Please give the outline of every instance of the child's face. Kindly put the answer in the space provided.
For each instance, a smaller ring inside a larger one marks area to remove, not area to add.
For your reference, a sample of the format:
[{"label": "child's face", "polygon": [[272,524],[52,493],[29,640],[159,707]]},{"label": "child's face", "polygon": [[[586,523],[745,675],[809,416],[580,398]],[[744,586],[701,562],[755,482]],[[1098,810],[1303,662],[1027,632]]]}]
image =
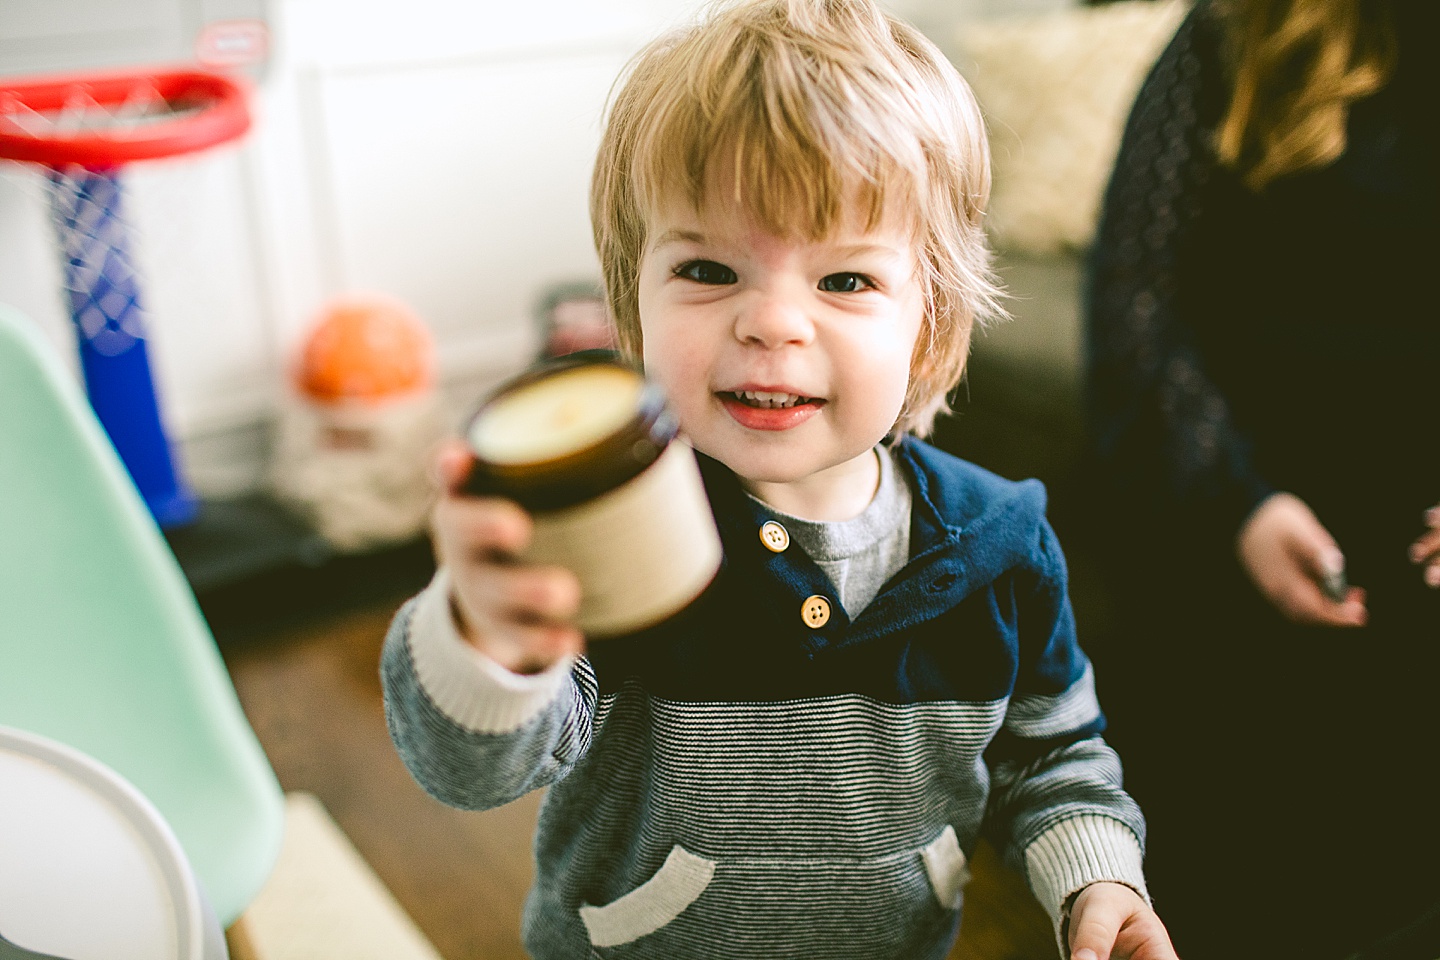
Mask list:
[{"label": "child's face", "polygon": [[840,476],[889,432],[902,408],[924,311],[912,233],[890,218],[872,230],[850,221],[821,241],[781,239],[757,227],[733,205],[712,199],[701,216],[686,203],[667,204],[651,222],[639,280],[639,309],[646,371],[663,386],[691,443],[753,483],[786,484]]}]

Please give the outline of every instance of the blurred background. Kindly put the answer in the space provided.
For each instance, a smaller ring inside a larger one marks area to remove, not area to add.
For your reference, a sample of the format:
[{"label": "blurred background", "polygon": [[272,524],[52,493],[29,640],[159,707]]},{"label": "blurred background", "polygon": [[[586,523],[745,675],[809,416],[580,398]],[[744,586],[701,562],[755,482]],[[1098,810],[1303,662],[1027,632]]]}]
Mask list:
[{"label": "blurred background", "polygon": [[[127,168],[129,218],[138,237],[133,252],[144,280],[157,388],[182,468],[203,497],[223,498],[263,489],[269,481],[274,432],[299,346],[327,298],[356,291],[380,291],[406,302],[434,333],[439,385],[452,409],[462,409],[490,384],[532,358],[538,346],[537,306],[555,284],[596,276],[585,195],[605,96],[623,63],[644,41],[695,12],[695,0],[551,0],[529,4],[433,0],[9,0],[0,6],[0,76],[187,59],[206,22],[250,20],[264,32],[255,63],[240,69],[252,79],[254,127],[238,144]],[[41,179],[30,166],[0,163],[0,299],[31,317],[67,357],[74,342]],[[1004,68],[1017,85],[993,94],[1000,128],[1044,135],[1037,109],[1075,129],[1094,114],[1068,116],[1108,78],[1086,74],[1060,40],[1060,25],[1033,26],[1028,44],[998,37],[1006,51],[968,51],[978,75]],[[965,24],[1071,7],[1063,0],[892,0],[891,7],[923,28],[960,62],[966,58]],[[1123,65],[1101,44],[1088,70],[1117,76],[1151,53],[1145,37],[1129,37]],[[1055,202],[1075,207],[1090,184],[1071,181]],[[1069,87],[1065,104],[1013,104],[1015,97],[1052,95]],[[997,143],[997,164],[1036,163]],[[1029,236],[1022,245],[1059,247],[1055,238]]]},{"label": "blurred background", "polygon": [[[284,789],[315,794],[419,929],[448,960],[518,956],[519,905],[528,884],[532,800],[479,816],[442,809],[410,783],[386,737],[375,668],[389,617],[432,571],[424,529],[425,445],[461,419],[488,389],[567,339],[551,337],[557,324],[588,323],[598,271],[588,223],[587,188],[605,101],[620,68],[643,43],[700,9],[692,0],[0,0],[0,90],[15,78],[150,64],[207,64],[247,83],[253,125],[241,139],[200,153],[133,164],[123,170],[132,256],[143,286],[154,386],[177,466],[202,503],[197,518],[164,530],[210,624],[247,713]],[[1008,477],[1039,476],[1051,485],[1054,523],[1071,553],[1081,634],[1103,632],[1106,600],[1091,583],[1083,551],[1067,541],[1068,484],[1081,431],[1079,298],[1083,259],[1124,119],[1141,79],[1184,13],[1185,0],[890,0],[888,7],[926,31],[971,82],[988,117],[996,169],[990,223],[1014,318],[976,336],[972,367],[935,441]],[[77,376],[76,344],[44,174],[36,165],[0,161],[0,301],[24,314]],[[990,864],[957,955],[992,958],[1050,956],[1054,939],[1019,881]],[[260,933],[263,957],[305,956],[281,935]],[[330,326],[360,323],[359,354]],[[383,505],[418,500],[421,508],[380,516]],[[271,902],[270,923],[303,922]],[[427,401],[387,420],[403,398]]]}]

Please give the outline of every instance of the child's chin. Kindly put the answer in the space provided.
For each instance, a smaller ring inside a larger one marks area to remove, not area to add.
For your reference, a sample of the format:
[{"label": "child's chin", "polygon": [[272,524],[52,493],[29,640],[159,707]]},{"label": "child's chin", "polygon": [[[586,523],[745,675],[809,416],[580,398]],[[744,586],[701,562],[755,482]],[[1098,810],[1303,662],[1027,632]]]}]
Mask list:
[{"label": "child's chin", "polygon": [[772,451],[749,449],[735,445],[727,445],[726,449],[710,455],[723,464],[743,480],[761,483],[789,483],[805,478],[814,472],[803,458],[798,458],[793,450],[776,450]]},{"label": "child's chin", "polygon": [[806,480],[848,461],[847,457],[810,454],[797,448],[797,444],[775,443],[773,449],[736,448],[732,447],[717,459],[743,480],[756,483],[785,484]]}]

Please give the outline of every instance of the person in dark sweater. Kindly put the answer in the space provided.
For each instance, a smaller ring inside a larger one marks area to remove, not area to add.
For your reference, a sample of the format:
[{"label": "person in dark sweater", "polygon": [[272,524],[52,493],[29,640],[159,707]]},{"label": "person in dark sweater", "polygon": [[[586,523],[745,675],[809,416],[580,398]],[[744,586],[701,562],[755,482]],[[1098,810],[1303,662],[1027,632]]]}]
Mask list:
[{"label": "person in dark sweater", "polygon": [[[1118,627],[1093,651],[1130,784],[1152,821],[1151,885],[1186,958],[1345,957],[1436,904],[1440,837],[1430,786],[1437,721],[1432,699],[1440,648],[1440,438],[1428,421],[1436,400],[1440,331],[1432,288],[1437,166],[1434,131],[1434,5],[1421,0],[1200,0],[1140,90],[1123,137],[1093,249],[1087,302],[1089,426],[1087,490],[1106,527],[1096,538],[1115,600]],[[1433,919],[1406,933],[1415,956],[1435,960],[1440,946]],[[1263,912],[1226,910],[1237,884],[1264,899]]]}]

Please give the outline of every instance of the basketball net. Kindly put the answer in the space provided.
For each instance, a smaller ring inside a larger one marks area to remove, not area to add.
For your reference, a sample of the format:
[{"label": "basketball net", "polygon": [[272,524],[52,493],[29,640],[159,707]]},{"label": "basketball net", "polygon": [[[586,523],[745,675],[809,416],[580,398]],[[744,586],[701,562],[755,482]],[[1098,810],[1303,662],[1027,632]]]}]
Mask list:
[{"label": "basketball net", "polygon": [[41,165],[45,169],[49,209],[61,257],[64,293],[76,331],[81,368],[91,404],[157,522],[163,527],[183,525],[197,516],[198,500],[178,470],[158,404],[146,340],[145,307],[132,255],[120,171],[124,163],[187,153],[240,135],[249,125],[242,90],[226,77],[191,72],[149,75],[114,75],[0,85],[0,157]]}]

